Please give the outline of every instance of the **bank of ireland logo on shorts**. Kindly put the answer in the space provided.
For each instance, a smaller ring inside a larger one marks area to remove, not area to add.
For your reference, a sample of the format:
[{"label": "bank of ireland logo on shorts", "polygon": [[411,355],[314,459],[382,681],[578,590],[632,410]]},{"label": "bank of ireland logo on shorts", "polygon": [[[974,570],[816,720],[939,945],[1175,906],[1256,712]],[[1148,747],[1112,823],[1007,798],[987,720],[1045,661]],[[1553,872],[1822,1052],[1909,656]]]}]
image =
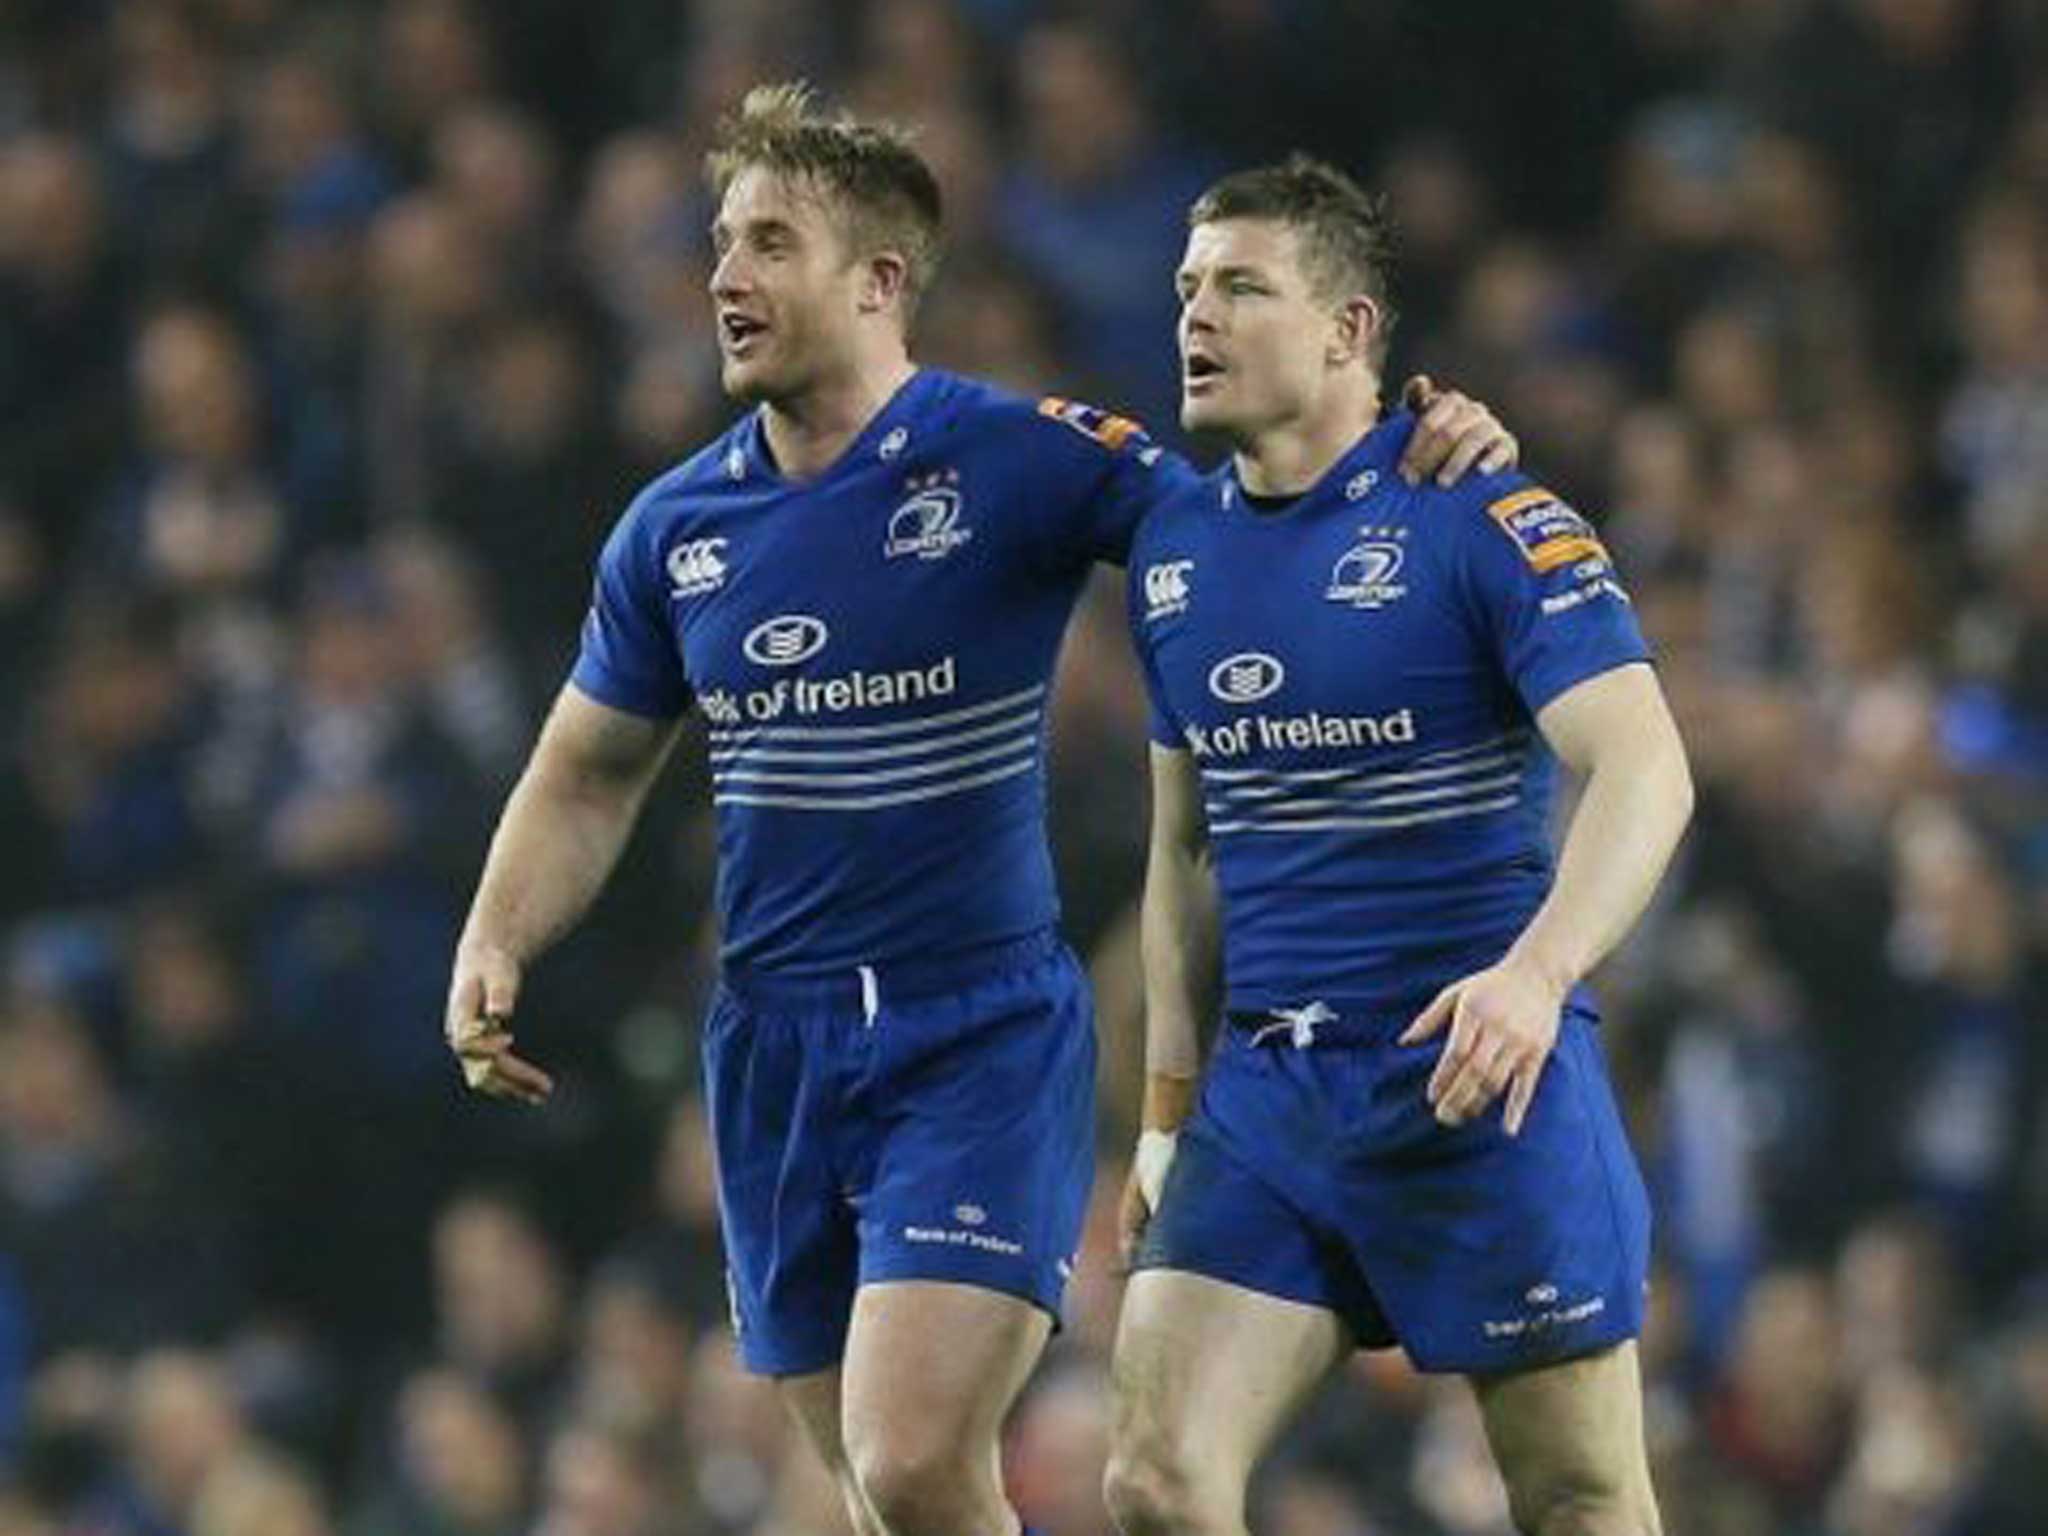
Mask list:
[{"label": "bank of ireland logo on shorts", "polygon": [[725,550],[729,540],[721,537],[683,541],[671,549],[666,560],[666,569],[672,584],[672,597],[679,598],[706,594],[723,586],[727,573]]},{"label": "bank of ireland logo on shorts", "polygon": [[1406,530],[1370,527],[1361,528],[1361,541],[1346,551],[1335,564],[1325,595],[1327,600],[1370,611],[1382,608],[1404,596],[1409,589],[1395,579],[1404,564],[1404,551],[1399,541]]},{"label": "bank of ireland logo on shorts", "polygon": [[891,516],[883,552],[888,560],[910,555],[925,560],[939,560],[972,538],[972,530],[961,525],[962,496],[958,486],[958,471],[950,470],[911,480],[912,494]]},{"label": "bank of ireland logo on shorts", "polygon": [[785,614],[769,619],[754,627],[744,638],[742,648],[747,659],[764,666],[785,667],[797,665],[818,654],[826,644],[830,633],[823,621],[806,614]]},{"label": "bank of ireland logo on shorts", "polygon": [[1145,618],[1149,623],[1187,611],[1190,595],[1190,577],[1194,564],[1189,558],[1150,564],[1144,572]]},{"label": "bank of ireland logo on shorts", "polygon": [[1278,690],[1284,680],[1285,671],[1281,662],[1269,653],[1245,652],[1232,655],[1217,663],[1209,672],[1208,685],[1213,695],[1228,704],[1249,704],[1265,699]]}]

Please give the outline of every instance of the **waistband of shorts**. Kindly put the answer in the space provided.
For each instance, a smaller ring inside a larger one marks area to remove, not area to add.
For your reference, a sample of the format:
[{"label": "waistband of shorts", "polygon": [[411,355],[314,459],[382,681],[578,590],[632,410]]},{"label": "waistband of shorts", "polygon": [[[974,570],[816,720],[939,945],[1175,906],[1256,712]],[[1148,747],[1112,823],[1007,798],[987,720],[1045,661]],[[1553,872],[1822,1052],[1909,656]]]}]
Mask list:
[{"label": "waistband of shorts", "polygon": [[1386,1043],[1398,1036],[1428,1003],[1426,997],[1411,1006],[1315,1001],[1298,1005],[1227,1009],[1222,1018],[1231,1031],[1249,1043],[1286,1045],[1301,1048],[1317,1045]]},{"label": "waistband of shorts", "polygon": [[[1273,1043],[1305,1047],[1315,1045],[1375,1045],[1393,1042],[1428,1007],[1434,993],[1391,1000],[1310,1000],[1301,1004],[1225,1009],[1222,1018],[1231,1031],[1251,1043]],[[1592,995],[1581,982],[1567,993],[1561,1012],[1568,1016],[1576,1013],[1597,1024],[1600,1015]]]},{"label": "waistband of shorts", "polygon": [[1055,954],[1063,943],[1057,931],[1047,927],[1022,936],[928,957],[908,957],[847,966],[834,971],[808,975],[727,967],[720,975],[721,986],[741,1005],[757,1008],[803,1008],[870,1013],[878,1001],[914,998],[961,990],[986,976],[1032,965]]}]

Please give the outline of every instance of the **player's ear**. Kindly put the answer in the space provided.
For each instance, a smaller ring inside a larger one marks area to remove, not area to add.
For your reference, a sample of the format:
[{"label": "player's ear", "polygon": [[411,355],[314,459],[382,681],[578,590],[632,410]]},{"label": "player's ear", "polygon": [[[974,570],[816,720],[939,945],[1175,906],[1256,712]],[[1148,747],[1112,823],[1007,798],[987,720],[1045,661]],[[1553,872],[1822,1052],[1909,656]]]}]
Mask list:
[{"label": "player's ear", "polygon": [[1381,326],[1383,313],[1378,303],[1367,294],[1355,294],[1346,298],[1337,311],[1332,335],[1326,358],[1332,367],[1346,367],[1369,357]]},{"label": "player's ear", "polygon": [[872,254],[865,259],[858,301],[860,309],[865,313],[882,311],[899,305],[905,300],[909,276],[909,264],[900,253],[885,249]]}]

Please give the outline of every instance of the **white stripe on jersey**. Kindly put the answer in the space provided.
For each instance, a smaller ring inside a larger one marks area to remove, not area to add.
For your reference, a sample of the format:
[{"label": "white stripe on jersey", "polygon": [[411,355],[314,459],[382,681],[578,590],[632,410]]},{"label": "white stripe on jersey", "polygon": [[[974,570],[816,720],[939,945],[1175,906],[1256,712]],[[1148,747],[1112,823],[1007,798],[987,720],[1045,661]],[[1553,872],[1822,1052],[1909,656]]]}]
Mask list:
[{"label": "white stripe on jersey", "polygon": [[[1413,768],[1428,764],[1441,764],[1483,753],[1513,753],[1526,746],[1529,739],[1526,732],[1513,732],[1466,746],[1420,755],[1410,760],[1407,766]],[[1287,770],[1268,767],[1251,767],[1232,769],[1204,767],[1204,778],[1223,780],[1249,780],[1283,777],[1304,778],[1339,778],[1369,770],[1355,768],[1343,768],[1323,770]],[[1454,766],[1441,771],[1456,771]]]},{"label": "white stripe on jersey", "polygon": [[874,809],[945,797],[997,782],[1036,769],[1036,754],[1030,758],[990,771],[904,791],[855,797],[835,797],[752,793],[744,791],[714,792],[713,803],[827,811],[848,811]]},{"label": "white stripe on jersey", "polygon": [[1215,822],[1208,829],[1212,835],[1264,832],[1300,833],[1333,830],[1388,830],[1447,820],[1476,816],[1510,808],[1518,804],[1519,796],[1511,795],[1491,800],[1392,817],[1331,817],[1305,821],[1290,820]]},{"label": "white stripe on jersey", "polygon": [[928,738],[884,746],[848,749],[824,747],[775,748],[747,743],[713,748],[709,754],[714,768],[739,762],[854,763],[912,756],[1026,729],[1035,731],[1043,713],[1035,707],[997,721]]},{"label": "white stripe on jersey", "polygon": [[967,753],[885,769],[862,772],[849,772],[835,769],[807,772],[769,770],[739,767],[713,771],[714,784],[722,785],[745,782],[826,789],[889,783],[930,776],[1009,757],[1021,751],[1035,757],[1039,739],[1034,728],[1030,734]]},{"label": "white stripe on jersey", "polygon": [[[1283,795],[1305,787],[1372,790],[1387,786],[1421,783],[1477,773],[1495,773],[1508,769],[1520,774],[1523,765],[1514,757],[1498,754],[1463,763],[1409,772],[1371,772],[1357,769],[1288,771],[1274,770],[1271,782],[1225,782],[1211,786],[1218,792],[1244,801]],[[1204,781],[1223,778],[1223,773],[1204,770]]]},{"label": "white stripe on jersey", "polygon": [[1374,811],[1382,808],[1426,802],[1483,797],[1517,784],[1521,777],[1519,770],[1485,779],[1432,788],[1362,796],[1301,796],[1286,800],[1267,800],[1251,804],[1212,800],[1205,802],[1210,816],[1261,816],[1275,821],[1298,812],[1331,810]]},{"label": "white stripe on jersey", "polygon": [[1010,709],[1044,696],[1047,685],[1040,684],[978,704],[937,714],[883,724],[834,726],[793,726],[769,724],[714,728],[706,734],[714,747],[744,746],[758,739],[847,741],[905,735]]}]

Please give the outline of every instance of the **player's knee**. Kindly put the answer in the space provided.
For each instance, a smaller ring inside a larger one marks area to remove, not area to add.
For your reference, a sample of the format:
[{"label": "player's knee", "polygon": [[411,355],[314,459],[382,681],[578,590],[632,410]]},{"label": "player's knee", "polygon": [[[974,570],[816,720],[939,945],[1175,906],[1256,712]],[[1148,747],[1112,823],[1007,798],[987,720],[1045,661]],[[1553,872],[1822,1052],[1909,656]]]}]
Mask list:
[{"label": "player's knee", "polygon": [[1192,1536],[1212,1530],[1229,1530],[1234,1524],[1216,1510],[1182,1458],[1160,1447],[1142,1450],[1114,1448],[1104,1475],[1104,1498],[1113,1521],[1123,1536]]},{"label": "player's knee", "polygon": [[1509,1490],[1516,1527],[1532,1536],[1660,1536],[1661,1527],[1655,1503],[1647,1487],[1637,1487],[1637,1479],[1583,1471],[1546,1478],[1535,1486]]},{"label": "player's knee", "polygon": [[869,1507],[892,1536],[957,1536],[958,1531],[976,1529],[991,1497],[1001,1498],[993,1486],[993,1455],[969,1456],[962,1447],[942,1440],[899,1439],[852,1448],[854,1476]]}]

